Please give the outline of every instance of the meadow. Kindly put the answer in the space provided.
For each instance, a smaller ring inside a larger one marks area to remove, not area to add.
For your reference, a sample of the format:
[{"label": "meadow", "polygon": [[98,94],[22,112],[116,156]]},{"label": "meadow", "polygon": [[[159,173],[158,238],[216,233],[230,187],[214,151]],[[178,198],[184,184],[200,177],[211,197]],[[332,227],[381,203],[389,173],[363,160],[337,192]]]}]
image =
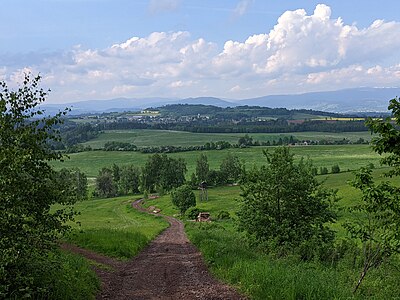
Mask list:
[{"label": "meadow", "polygon": [[81,213],[76,218],[77,223],[72,223],[73,229],[72,233],[68,236],[67,241],[109,256],[121,259],[129,259],[138,253],[153,239],[163,230],[168,227],[168,223],[161,218],[141,212],[137,211],[131,207],[131,202],[135,199],[140,198],[140,195],[134,197],[129,196],[105,199],[94,199],[77,203],[74,208]]},{"label": "meadow", "polygon": [[[244,133],[196,133],[180,131],[157,130],[141,129],[133,130],[108,130],[100,133],[98,137],[82,144],[86,146],[90,146],[94,149],[99,149],[103,148],[105,143],[109,141],[113,141],[129,143],[133,144],[139,147],[152,146],[166,146],[170,145],[177,146],[182,146],[203,145],[208,142],[226,141],[233,144],[238,142],[238,139],[244,135]],[[353,142],[361,138],[365,140],[370,140],[372,135],[368,132],[345,132],[341,133],[321,132],[297,132],[293,133],[250,133],[249,135],[255,140],[262,142],[273,141],[277,141],[281,138],[293,136],[299,140],[319,140],[338,141],[345,138]]]},{"label": "meadow", "polygon": [[[318,146],[293,146],[291,149],[294,154],[296,159],[303,157],[311,159],[316,167],[326,167],[330,170],[331,166],[335,164],[339,164],[341,171],[354,170],[371,163],[378,167],[380,157],[367,145],[320,145]],[[133,164],[139,167],[144,166],[150,154],[144,154],[139,152],[119,151],[90,151],[71,154],[62,162],[52,163],[56,169],[77,167],[87,174],[88,177],[95,177],[100,169],[115,164],[122,165]],[[265,162],[263,155],[263,150],[273,149],[273,147],[263,147],[242,148],[236,148],[220,150],[210,150],[200,152],[207,155],[210,168],[217,169],[222,161],[228,153],[238,156],[249,167]],[[187,152],[173,153],[167,155],[176,158],[181,157],[186,161],[188,170],[187,175],[188,176],[195,171],[196,161],[200,154],[199,150]]]}]

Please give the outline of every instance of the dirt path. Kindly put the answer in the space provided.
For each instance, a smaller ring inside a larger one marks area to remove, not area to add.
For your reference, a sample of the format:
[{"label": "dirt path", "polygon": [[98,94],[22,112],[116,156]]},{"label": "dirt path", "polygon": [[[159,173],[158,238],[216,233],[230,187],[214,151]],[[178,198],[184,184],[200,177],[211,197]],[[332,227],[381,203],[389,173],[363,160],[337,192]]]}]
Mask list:
[{"label": "dirt path", "polygon": [[[198,250],[189,241],[184,231],[183,223],[175,218],[164,216],[171,226],[161,234],[135,258],[127,262],[118,262],[97,254],[92,255],[90,251],[77,249],[73,250],[95,261],[112,267],[114,271],[107,271],[103,269],[96,270],[102,282],[102,290],[96,299],[246,299],[232,288],[215,280],[208,271]],[[140,204],[141,199],[131,203],[134,208],[144,211]]]}]

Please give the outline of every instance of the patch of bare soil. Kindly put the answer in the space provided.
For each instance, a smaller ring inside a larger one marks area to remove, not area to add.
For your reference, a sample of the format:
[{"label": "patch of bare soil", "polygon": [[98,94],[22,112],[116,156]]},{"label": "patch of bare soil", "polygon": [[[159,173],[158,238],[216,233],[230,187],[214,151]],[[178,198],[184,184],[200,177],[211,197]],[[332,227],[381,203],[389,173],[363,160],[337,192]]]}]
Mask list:
[{"label": "patch of bare soil", "polygon": [[[114,271],[95,268],[102,282],[102,289],[96,299],[246,299],[232,288],[214,279],[207,270],[201,255],[194,245],[190,243],[184,231],[184,226],[182,222],[172,217],[163,216],[170,223],[170,227],[162,233],[146,248],[137,256],[128,262],[118,262],[109,258],[80,249],[70,249],[101,264],[110,266]],[[140,204],[141,199],[132,203],[132,207],[144,211]]]}]

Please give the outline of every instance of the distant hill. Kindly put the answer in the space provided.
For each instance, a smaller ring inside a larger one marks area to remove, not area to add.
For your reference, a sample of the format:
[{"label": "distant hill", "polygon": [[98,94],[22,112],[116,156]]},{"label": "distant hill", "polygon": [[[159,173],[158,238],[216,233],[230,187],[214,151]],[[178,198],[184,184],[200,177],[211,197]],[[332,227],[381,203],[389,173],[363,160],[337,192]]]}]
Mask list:
[{"label": "distant hill", "polygon": [[242,105],[254,105],[270,107],[282,107],[290,109],[301,109],[299,108],[342,113],[365,112],[386,112],[389,101],[397,96],[400,96],[400,88],[353,88],[334,91],[320,92],[286,95],[273,95],[241,100],[236,102]]},{"label": "distant hill", "polygon": [[341,113],[368,112],[386,112],[389,100],[400,95],[400,88],[356,88],[352,89],[345,89],[336,91],[318,92],[299,94],[277,95],[272,95],[254,98],[239,100],[229,100],[212,97],[203,97],[179,99],[175,98],[162,98],[158,97],[150,98],[120,98],[108,100],[92,100],[61,104],[45,104],[40,106],[50,114],[53,114],[67,107],[71,108],[71,115],[94,113],[111,112],[136,111],[151,107],[158,107],[170,104],[199,104],[216,106],[225,108],[245,105],[275,108],[302,109],[309,109],[321,111]]},{"label": "distant hill", "polygon": [[138,111],[150,107],[157,107],[172,104],[201,104],[222,107],[236,106],[236,104],[218,98],[210,97],[199,97],[195,98],[178,99],[170,98],[119,98],[107,100],[90,100],[71,103],[59,104],[45,104],[40,107],[45,109],[48,114],[53,114],[67,107],[71,109],[70,115],[88,114],[92,113]]}]

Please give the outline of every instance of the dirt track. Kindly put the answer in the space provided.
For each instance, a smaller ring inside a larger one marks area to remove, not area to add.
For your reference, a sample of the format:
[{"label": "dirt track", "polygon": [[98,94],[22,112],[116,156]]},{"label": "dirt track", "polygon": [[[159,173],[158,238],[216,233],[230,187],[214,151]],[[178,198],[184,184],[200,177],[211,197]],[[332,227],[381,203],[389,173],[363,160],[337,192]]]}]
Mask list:
[{"label": "dirt track", "polygon": [[[68,246],[72,251],[77,252],[90,259],[111,267],[114,271],[109,271],[102,269],[95,269],[102,282],[102,289],[96,299],[246,299],[232,288],[215,280],[209,273],[198,250],[189,241],[185,233],[183,223],[171,217],[165,216],[166,220],[170,223],[170,227],[161,234],[135,258],[127,262],[121,262],[75,247]],[[143,210],[139,200],[131,203],[136,209]]]}]

